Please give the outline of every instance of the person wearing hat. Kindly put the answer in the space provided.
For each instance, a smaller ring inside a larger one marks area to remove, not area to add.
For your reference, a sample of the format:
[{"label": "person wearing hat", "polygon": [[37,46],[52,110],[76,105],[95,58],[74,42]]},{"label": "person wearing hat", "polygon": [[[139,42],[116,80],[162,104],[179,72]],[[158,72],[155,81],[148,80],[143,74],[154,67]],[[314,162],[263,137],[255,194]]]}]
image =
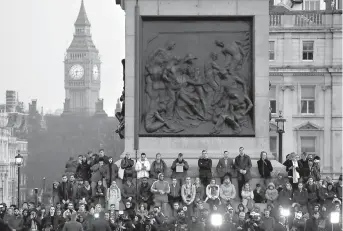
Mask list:
[{"label": "person wearing hat", "polygon": [[173,161],[171,168],[172,172],[171,177],[177,179],[180,186],[184,184],[185,179],[187,175],[187,172],[189,168],[188,162],[183,158],[183,154],[179,152],[178,157],[178,158]]}]

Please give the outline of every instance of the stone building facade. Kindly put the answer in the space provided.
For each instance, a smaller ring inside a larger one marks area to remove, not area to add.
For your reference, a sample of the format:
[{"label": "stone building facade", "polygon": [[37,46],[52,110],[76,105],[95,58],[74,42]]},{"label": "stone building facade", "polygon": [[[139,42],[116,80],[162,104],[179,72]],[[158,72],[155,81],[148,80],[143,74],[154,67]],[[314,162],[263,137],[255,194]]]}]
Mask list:
[{"label": "stone building facade", "polygon": [[278,136],[276,132],[276,125],[274,120],[281,110],[287,122],[285,124],[285,132],[283,136],[283,157],[293,151],[297,153],[307,152],[320,156],[322,169],[324,173],[338,174],[342,172],[342,11],[307,11],[298,12],[292,11],[285,14],[270,13],[269,59],[271,88],[270,93],[270,104],[272,115],[270,137],[270,148],[275,157],[278,149]]}]

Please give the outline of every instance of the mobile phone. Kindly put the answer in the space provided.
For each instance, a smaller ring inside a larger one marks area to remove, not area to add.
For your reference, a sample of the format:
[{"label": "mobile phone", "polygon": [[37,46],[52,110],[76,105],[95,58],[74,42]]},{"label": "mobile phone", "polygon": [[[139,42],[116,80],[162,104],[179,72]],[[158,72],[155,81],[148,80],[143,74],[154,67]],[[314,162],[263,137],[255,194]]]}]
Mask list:
[{"label": "mobile phone", "polygon": [[119,211],[119,215],[123,215],[124,213],[124,211]]}]

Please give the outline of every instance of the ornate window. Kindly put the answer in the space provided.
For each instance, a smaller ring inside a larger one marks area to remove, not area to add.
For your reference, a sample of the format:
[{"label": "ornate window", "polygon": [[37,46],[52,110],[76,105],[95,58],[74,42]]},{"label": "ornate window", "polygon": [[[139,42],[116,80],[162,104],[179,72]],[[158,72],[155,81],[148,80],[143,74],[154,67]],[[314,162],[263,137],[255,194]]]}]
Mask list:
[{"label": "ornate window", "polygon": [[302,86],[301,89],[301,114],[314,114],[315,112],[315,87],[313,86]]},{"label": "ornate window", "polygon": [[305,152],[309,154],[316,154],[316,137],[314,136],[302,136],[300,137],[301,143],[301,152]]},{"label": "ornate window", "polygon": [[303,41],[302,59],[302,60],[307,61],[313,61],[314,53],[314,41]]},{"label": "ornate window", "polygon": [[275,60],[275,41],[269,41],[269,60]]},{"label": "ornate window", "polygon": [[276,159],[277,156],[277,136],[270,136],[270,150],[272,154]]}]

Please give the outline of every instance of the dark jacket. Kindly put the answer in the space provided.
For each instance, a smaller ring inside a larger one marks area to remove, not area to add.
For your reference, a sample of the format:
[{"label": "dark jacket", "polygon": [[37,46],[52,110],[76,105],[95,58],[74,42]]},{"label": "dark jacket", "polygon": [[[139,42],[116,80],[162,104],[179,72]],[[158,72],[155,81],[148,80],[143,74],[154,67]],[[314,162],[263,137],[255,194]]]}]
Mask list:
[{"label": "dark jacket", "polygon": [[76,195],[77,200],[82,200],[84,197],[86,201],[88,201],[92,195],[91,187],[89,191],[84,187],[86,186],[80,186],[82,187],[78,187],[77,192],[77,197]]},{"label": "dark jacket", "polygon": [[102,179],[107,177],[108,175],[108,165],[104,164],[101,167],[99,163],[94,165],[90,168],[92,172],[91,181],[93,182],[97,182]]},{"label": "dark jacket", "polygon": [[202,177],[210,177],[208,178],[212,177],[212,160],[208,158],[207,159],[201,158],[198,161],[199,172],[199,176]]},{"label": "dark jacket", "polygon": [[269,178],[271,177],[271,173],[273,170],[273,168],[271,162],[267,159],[263,160],[261,159],[257,161],[258,168],[260,176],[263,178]]},{"label": "dark jacket", "polygon": [[90,165],[87,164],[87,162],[83,162],[77,166],[76,170],[76,174],[78,178],[80,178],[85,181],[85,180],[89,181],[90,177]]},{"label": "dark jacket", "polygon": [[306,221],[305,231],[318,231],[319,229],[319,219],[314,219],[316,218],[312,217]]},{"label": "dark jacket", "polygon": [[[288,172],[288,176],[291,177],[293,177],[293,169],[289,169],[293,166],[293,164],[292,160],[286,160],[283,165],[286,167],[286,171]],[[299,174],[300,175],[302,167],[302,163],[300,161],[296,161],[298,162],[298,168],[297,166],[296,170]]]},{"label": "dark jacket", "polygon": [[64,221],[63,217],[59,216],[56,215],[52,217],[50,215],[43,218],[41,224],[42,224],[42,228],[48,228],[52,227],[51,231],[58,231],[58,229],[64,222]]},{"label": "dark jacket", "polygon": [[[237,178],[240,179],[244,179],[245,181],[246,182],[252,179],[250,170],[252,166],[251,160],[249,156],[245,154],[244,153],[243,157],[240,156],[240,155],[235,158],[234,165],[237,172]],[[244,175],[239,172],[240,169],[248,171]],[[242,157],[244,159],[241,159]]]},{"label": "dark jacket", "polygon": [[293,200],[294,202],[299,204],[303,206],[306,206],[308,202],[308,193],[306,189],[304,187],[300,193],[300,190],[298,189],[294,190],[293,195]]},{"label": "dark jacket", "polygon": [[71,221],[67,222],[64,224],[63,231],[83,231],[83,227],[82,227],[81,223],[80,223],[76,221]]},{"label": "dark jacket", "polygon": [[161,173],[166,174],[167,168],[167,166],[165,162],[161,159],[160,162],[160,164],[157,163],[156,160],[152,162],[150,169],[150,177],[154,179],[157,179],[159,173]]},{"label": "dark jacket", "polygon": [[[186,160],[182,159],[181,163],[178,159],[174,160],[171,167],[172,173],[171,177],[174,178],[172,177],[179,178],[185,178],[187,176],[187,172],[189,168],[188,162]],[[177,163],[182,164],[182,163],[184,164],[183,167],[183,172],[176,172],[176,165]]]},{"label": "dark jacket", "polygon": [[61,182],[58,186],[58,191],[60,200],[62,201],[63,200],[71,200],[72,198],[72,184],[71,186],[70,182]]},{"label": "dark jacket", "polygon": [[148,183],[144,185],[142,184],[140,184],[139,189],[139,195],[138,195],[140,200],[147,201],[152,201],[153,193],[152,195],[151,189],[151,185]]},{"label": "dark jacket", "polygon": [[254,199],[252,199],[256,202],[254,203],[264,203],[265,201],[265,192],[261,189],[259,193],[258,194],[257,189],[254,189],[253,191],[254,195]]},{"label": "dark jacket", "polygon": [[134,178],[136,172],[134,168],[134,164],[135,164],[133,159],[129,159],[125,157],[121,161],[121,168],[124,169],[124,178],[126,179],[128,177]]},{"label": "dark jacket", "polygon": [[216,171],[217,171],[219,177],[223,177],[227,174],[231,174],[232,175],[234,171],[234,163],[232,159],[230,158],[227,159],[227,164],[225,164],[225,160],[226,159],[222,158],[221,159],[220,158],[216,167]]},{"label": "dark jacket", "polygon": [[106,179],[109,184],[109,185],[118,178],[118,173],[119,169],[117,165],[113,162],[108,164],[108,177],[107,175]]},{"label": "dark jacket", "polygon": [[92,223],[90,231],[111,231],[111,229],[107,221],[103,219],[97,219],[96,221],[95,219],[93,223]]},{"label": "dark jacket", "polygon": [[306,188],[308,192],[309,201],[310,203],[314,203],[317,202],[318,198],[317,186],[314,184],[310,185],[308,184],[307,183]]},{"label": "dark jacket", "polygon": [[282,205],[284,207],[288,207],[292,205],[293,199],[293,194],[292,190],[288,190],[285,188],[283,188],[279,193],[278,199],[278,203]]},{"label": "dark jacket", "polygon": [[9,227],[16,230],[21,231],[24,226],[24,221],[22,217],[20,216],[16,216],[14,215],[8,222]]}]

